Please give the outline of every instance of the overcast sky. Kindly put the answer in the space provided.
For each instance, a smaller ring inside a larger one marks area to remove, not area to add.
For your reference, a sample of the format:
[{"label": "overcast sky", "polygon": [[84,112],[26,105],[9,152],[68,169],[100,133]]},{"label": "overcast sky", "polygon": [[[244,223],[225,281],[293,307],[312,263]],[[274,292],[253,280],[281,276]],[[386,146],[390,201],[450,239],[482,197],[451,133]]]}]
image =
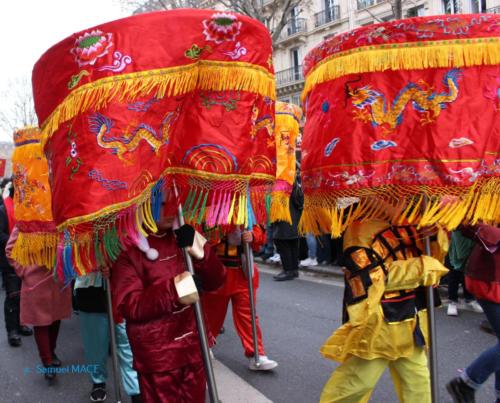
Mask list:
[{"label": "overcast sky", "polygon": [[[102,23],[127,16],[131,13],[122,10],[118,0],[0,0],[0,38],[2,38],[0,48],[1,57],[0,66],[0,94],[4,93],[10,81],[25,78],[31,81],[31,72],[34,64],[44,52],[53,45],[71,34]],[[11,141],[11,134],[2,133],[0,128],[0,141]],[[0,109],[4,109],[9,102],[9,98],[0,97]]]}]

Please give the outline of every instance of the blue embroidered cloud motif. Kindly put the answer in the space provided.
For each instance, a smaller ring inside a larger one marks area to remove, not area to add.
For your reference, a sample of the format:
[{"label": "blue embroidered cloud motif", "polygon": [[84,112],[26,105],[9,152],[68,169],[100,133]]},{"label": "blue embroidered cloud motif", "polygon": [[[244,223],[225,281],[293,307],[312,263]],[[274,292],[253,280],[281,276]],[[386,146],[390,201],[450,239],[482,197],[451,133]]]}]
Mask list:
[{"label": "blue embroidered cloud motif", "polygon": [[396,147],[397,145],[394,141],[388,140],[378,140],[371,145],[371,149],[375,151],[377,151],[392,147]]},{"label": "blue embroidered cloud motif", "polygon": [[333,138],[332,141],[327,144],[324,151],[324,155],[327,157],[329,157],[338,143],[340,142],[340,138],[336,137],[338,138]]}]

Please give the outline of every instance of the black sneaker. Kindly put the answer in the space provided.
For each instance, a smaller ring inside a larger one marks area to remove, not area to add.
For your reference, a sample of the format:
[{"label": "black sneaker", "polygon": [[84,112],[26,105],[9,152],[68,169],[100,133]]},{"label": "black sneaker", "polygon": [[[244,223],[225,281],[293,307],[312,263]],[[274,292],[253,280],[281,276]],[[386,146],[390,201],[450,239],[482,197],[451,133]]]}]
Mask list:
[{"label": "black sneaker", "polygon": [[8,332],[8,341],[11,347],[17,347],[21,346],[22,342],[21,337],[18,331],[16,330],[12,330]]},{"label": "black sneaker", "polygon": [[23,336],[29,336],[33,335],[33,331],[30,327],[26,326],[20,326],[19,333]]},{"label": "black sneaker", "polygon": [[54,383],[56,376],[56,374],[55,367],[51,365],[44,365],[44,378],[48,381],[49,385],[52,385]]},{"label": "black sneaker", "polygon": [[90,394],[90,400],[93,402],[101,402],[106,400],[107,396],[106,390],[105,387],[106,387],[105,383],[101,383],[97,384],[93,384],[93,386],[92,390]]},{"label": "black sneaker", "polygon": [[446,386],[447,391],[448,391],[452,398],[454,403],[475,403],[475,393],[474,389],[468,386],[462,379],[457,377],[451,380]]},{"label": "black sneaker", "polygon": [[52,354],[52,361],[51,365],[55,367],[60,367],[62,364],[60,360],[54,351]]}]

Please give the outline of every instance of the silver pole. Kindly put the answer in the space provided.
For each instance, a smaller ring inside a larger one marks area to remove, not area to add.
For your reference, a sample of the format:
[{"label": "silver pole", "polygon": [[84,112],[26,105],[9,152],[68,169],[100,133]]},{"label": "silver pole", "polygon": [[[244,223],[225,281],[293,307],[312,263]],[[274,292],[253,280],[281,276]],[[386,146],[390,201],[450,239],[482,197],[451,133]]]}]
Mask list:
[{"label": "silver pole", "polygon": [[[437,362],[438,364],[437,355],[436,328],[434,294],[433,285],[426,287],[427,315],[429,341],[429,359],[431,387],[431,395],[433,403],[439,403],[439,386]],[[425,244],[425,249],[426,255],[431,256],[430,236],[426,236],[424,240]]]},{"label": "silver pole", "polygon": [[257,368],[261,366],[258,346],[257,330],[256,321],[256,314],[255,301],[254,297],[255,293],[253,285],[254,263],[253,258],[253,254],[250,245],[247,241],[243,243],[247,269],[247,277],[249,293],[251,315],[252,329],[253,346],[254,350],[254,356],[255,364]]},{"label": "silver pole", "polygon": [[121,391],[120,379],[119,366],[117,352],[116,338],[115,331],[115,325],[113,316],[112,301],[110,285],[109,279],[105,279],[106,292],[107,298],[107,303],[108,317],[109,327],[111,346],[111,350],[113,370],[113,376],[115,392],[116,402],[120,403],[122,402]]},{"label": "silver pole", "polygon": [[[221,403],[218,396],[216,383],[208,346],[207,335],[200,301],[197,301],[194,305],[195,316],[198,330],[201,349],[207,380],[209,394],[211,403]],[[194,271],[192,259],[187,250],[187,248],[182,248],[183,254],[186,264],[188,272],[193,275]],[[185,223],[182,206],[179,201],[178,208],[178,215],[179,223],[182,227]],[[174,183],[174,190],[176,195],[176,199],[178,199],[178,191]]]}]

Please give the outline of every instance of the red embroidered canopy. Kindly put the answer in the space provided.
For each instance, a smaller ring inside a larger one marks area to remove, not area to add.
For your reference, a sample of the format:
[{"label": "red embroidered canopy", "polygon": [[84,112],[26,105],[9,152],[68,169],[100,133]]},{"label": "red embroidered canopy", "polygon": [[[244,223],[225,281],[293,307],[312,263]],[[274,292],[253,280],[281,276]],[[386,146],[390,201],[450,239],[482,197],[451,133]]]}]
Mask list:
[{"label": "red embroidered canopy", "polygon": [[[306,232],[330,232],[336,236],[356,217],[379,215],[382,204],[375,203],[379,197],[395,205],[406,205],[397,218],[424,225],[439,223],[452,230],[461,222],[500,222],[500,137],[499,133],[500,93],[500,16],[482,14],[422,17],[367,26],[330,38],[309,52],[305,59],[305,86],[303,98],[306,108],[306,122],[302,145],[302,168],[305,206],[300,229]],[[346,202],[359,201],[355,216]],[[425,211],[420,208],[427,199]]]},{"label": "red embroidered canopy", "polygon": [[67,277],[81,274],[115,258],[121,249],[124,239],[145,228],[154,230],[161,200],[161,189],[175,182],[185,206],[186,217],[190,222],[216,224],[251,224],[257,220],[265,220],[264,185],[272,183],[275,174],[274,123],[275,86],[269,33],[261,23],[241,15],[207,10],[173,10],[129,17],[85,30],[65,39],[46,52],[33,68],[33,86],[36,109],[43,132],[43,139],[51,170],[54,219],[63,237],[64,252],[58,257]]}]

